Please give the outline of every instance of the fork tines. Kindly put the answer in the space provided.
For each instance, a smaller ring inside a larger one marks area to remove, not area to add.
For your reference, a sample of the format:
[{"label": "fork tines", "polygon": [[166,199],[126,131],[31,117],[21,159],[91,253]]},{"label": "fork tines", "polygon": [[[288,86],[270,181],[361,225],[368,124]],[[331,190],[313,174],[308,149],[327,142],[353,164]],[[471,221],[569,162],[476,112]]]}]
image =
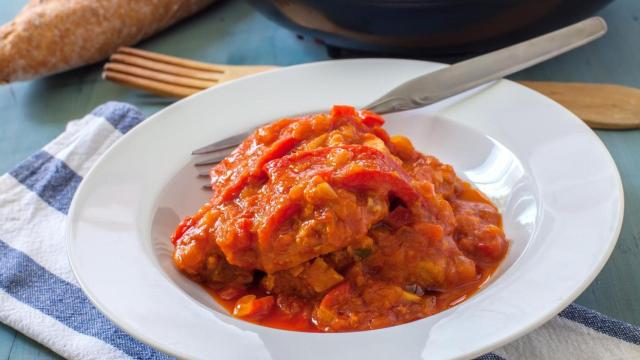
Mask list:
[{"label": "fork tines", "polygon": [[221,161],[235,149],[232,148],[228,148],[226,149],[217,151],[217,152],[210,155],[206,158],[198,161],[194,164],[196,167],[201,166],[213,165],[218,163]]},{"label": "fork tines", "polygon": [[162,96],[185,97],[212,86],[218,83],[226,71],[222,68],[215,65],[194,61],[127,47],[121,47],[110,57],[110,61],[104,67],[103,78],[155,93]]},{"label": "fork tines", "polygon": [[198,155],[211,153],[220,151],[226,149],[235,147],[239,144],[255,130],[253,128],[252,130],[243,132],[229,137],[192,151],[192,155]]}]

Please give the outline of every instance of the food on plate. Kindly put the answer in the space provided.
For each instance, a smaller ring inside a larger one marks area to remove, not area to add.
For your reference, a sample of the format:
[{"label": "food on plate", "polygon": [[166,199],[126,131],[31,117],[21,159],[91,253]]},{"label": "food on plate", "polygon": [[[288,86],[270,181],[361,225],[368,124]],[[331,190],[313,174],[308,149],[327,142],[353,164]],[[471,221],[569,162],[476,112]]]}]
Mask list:
[{"label": "food on plate", "polygon": [[216,299],[237,317],[263,325],[293,330],[332,332],[376,329],[420,319],[444,310],[468,298],[489,278],[506,254],[508,247],[498,210],[483,194],[456,176],[452,167],[415,150],[410,140],[403,136],[390,136],[382,128],[384,121],[379,115],[347,106],[334,106],[330,113],[283,119],[259,128],[225,159],[210,170],[212,197],[195,215],[185,217],[172,236],[175,266],[189,277],[205,286]]},{"label": "food on plate", "polygon": [[131,45],[208,6],[215,0],[140,0],[136,1],[124,0],[31,0],[12,21],[0,27],[0,83],[28,79],[62,71],[99,61],[107,57],[120,46]]}]

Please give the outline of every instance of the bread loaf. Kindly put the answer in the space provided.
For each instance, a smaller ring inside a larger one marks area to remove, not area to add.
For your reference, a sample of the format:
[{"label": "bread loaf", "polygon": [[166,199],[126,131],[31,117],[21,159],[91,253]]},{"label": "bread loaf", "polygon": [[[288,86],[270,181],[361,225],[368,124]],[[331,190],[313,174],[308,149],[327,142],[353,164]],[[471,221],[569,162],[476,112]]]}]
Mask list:
[{"label": "bread loaf", "polygon": [[107,57],[120,46],[133,44],[204,8],[216,0],[31,0],[12,21],[0,27],[0,82],[8,82],[27,79],[63,71],[83,65],[97,62]]}]

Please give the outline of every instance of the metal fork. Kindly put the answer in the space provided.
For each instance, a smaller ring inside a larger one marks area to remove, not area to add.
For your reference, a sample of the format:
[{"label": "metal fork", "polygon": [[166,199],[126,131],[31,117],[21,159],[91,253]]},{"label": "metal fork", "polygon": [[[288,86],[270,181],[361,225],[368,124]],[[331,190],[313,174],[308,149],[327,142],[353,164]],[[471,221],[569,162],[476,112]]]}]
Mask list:
[{"label": "metal fork", "polygon": [[[593,41],[606,33],[608,27],[601,17],[594,17],[553,32],[489,53],[463,61],[442,69],[416,78],[400,85],[363,108],[381,114],[391,113],[423,107],[527,68]],[[255,129],[218,141],[193,151],[193,155],[208,155],[194,164],[198,166],[210,166],[222,160],[245,138]]]}]

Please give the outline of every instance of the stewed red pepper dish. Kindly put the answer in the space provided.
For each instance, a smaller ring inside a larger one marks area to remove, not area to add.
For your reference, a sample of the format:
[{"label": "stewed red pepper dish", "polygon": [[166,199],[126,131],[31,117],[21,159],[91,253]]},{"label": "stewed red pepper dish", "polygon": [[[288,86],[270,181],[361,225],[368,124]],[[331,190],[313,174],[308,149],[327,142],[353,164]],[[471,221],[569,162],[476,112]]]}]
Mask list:
[{"label": "stewed red pepper dish", "polygon": [[262,325],[284,329],[315,332],[339,332],[382,328],[421,319],[460,303],[479,289],[490,277],[506,254],[508,247],[498,210],[483,194],[456,176],[452,167],[431,156],[417,152],[407,137],[389,135],[382,128],[384,121],[379,115],[347,106],[334,106],[330,113],[283,119],[259,128],[225,159],[210,170],[212,197],[195,215],[186,217],[178,226],[172,237],[175,265],[180,271],[203,286],[234,316]]}]

